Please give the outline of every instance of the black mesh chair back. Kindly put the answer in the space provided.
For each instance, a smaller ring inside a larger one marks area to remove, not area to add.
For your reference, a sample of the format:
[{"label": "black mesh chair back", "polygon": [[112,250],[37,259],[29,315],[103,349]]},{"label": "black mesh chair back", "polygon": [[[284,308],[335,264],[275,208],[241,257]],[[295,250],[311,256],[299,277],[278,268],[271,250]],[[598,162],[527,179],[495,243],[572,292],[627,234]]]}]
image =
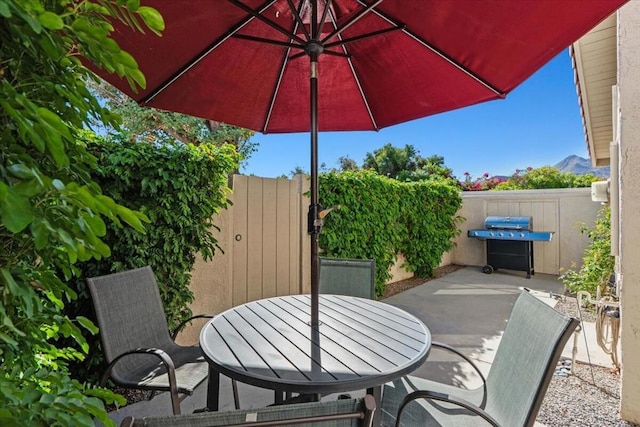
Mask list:
[{"label": "black mesh chair back", "polygon": [[327,258],[321,257],[319,267],[320,272],[319,285],[320,293],[329,294],[347,295],[352,296],[371,299],[375,299],[375,260],[365,260],[347,259]]},{"label": "black mesh chair back", "polygon": [[444,344],[433,342],[431,347],[439,347],[454,352],[471,364],[483,380],[483,386],[469,390],[421,378],[409,376],[385,385],[381,407],[383,421],[386,425],[411,426],[417,422],[421,425],[477,425],[512,426],[533,426],[558,361],[565,345],[578,324],[577,320],[563,315],[528,292],[522,292],[515,303],[486,380],[480,371],[470,359],[457,350]]},{"label": "black mesh chair back", "polygon": [[[93,301],[105,357],[108,366],[100,383],[104,384],[109,377],[115,384],[123,387],[157,391],[171,391],[174,413],[180,413],[180,402],[184,396],[192,394],[193,390],[208,377],[208,365],[204,359],[199,346],[181,346],[176,344],[171,337],[154,274],[149,266],[132,270],[88,279],[88,285]],[[179,393],[185,395],[181,398],[177,397]]]}]

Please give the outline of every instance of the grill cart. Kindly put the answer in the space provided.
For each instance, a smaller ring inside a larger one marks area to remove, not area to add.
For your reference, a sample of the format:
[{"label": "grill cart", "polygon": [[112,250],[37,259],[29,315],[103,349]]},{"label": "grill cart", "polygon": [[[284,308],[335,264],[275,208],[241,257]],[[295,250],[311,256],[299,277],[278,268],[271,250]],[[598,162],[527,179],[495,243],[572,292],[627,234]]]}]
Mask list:
[{"label": "grill cart", "polygon": [[529,279],[534,272],[533,241],[551,241],[554,232],[538,232],[532,231],[532,217],[488,216],[485,220],[485,228],[468,230],[468,237],[486,241],[487,257],[486,264],[483,268],[483,273],[490,274],[495,270],[502,268],[526,272]]}]

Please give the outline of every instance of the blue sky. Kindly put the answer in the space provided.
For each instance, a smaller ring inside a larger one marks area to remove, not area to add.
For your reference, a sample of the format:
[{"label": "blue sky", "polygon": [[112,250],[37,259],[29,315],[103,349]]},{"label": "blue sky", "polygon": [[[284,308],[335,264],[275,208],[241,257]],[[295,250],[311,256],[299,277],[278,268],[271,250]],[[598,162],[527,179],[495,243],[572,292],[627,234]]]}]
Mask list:
[{"label": "blue sky", "polygon": [[[505,100],[497,100],[385,128],[378,132],[328,132],[319,134],[319,163],[325,162],[328,168],[337,167],[339,157],[348,156],[360,166],[367,152],[372,152],[388,143],[398,147],[410,144],[417,148],[422,156],[439,155],[444,157],[445,165],[453,169],[454,175],[461,179],[466,171],[474,178],[486,173],[493,175],[511,175],[517,169],[554,165],[571,154],[588,157],[569,53],[565,50],[509,94]],[[256,135],[252,139],[259,144],[258,151],[251,157],[242,172],[264,177],[287,175],[297,166],[309,171],[309,133],[288,134]]]}]

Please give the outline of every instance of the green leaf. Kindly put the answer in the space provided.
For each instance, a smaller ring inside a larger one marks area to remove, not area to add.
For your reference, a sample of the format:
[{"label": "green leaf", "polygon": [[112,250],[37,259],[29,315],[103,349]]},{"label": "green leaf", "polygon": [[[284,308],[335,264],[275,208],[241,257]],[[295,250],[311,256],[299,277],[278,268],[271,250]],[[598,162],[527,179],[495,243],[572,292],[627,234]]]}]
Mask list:
[{"label": "green leaf", "polygon": [[2,276],[3,280],[10,292],[14,298],[20,298],[24,303],[24,308],[26,316],[33,316],[33,302],[32,300],[33,296],[29,292],[29,290],[25,289],[18,284],[13,277],[11,273],[8,268],[3,268],[0,272]]},{"label": "green leaf", "polygon": [[64,190],[65,186],[63,182],[58,179],[56,179],[52,180],[52,182],[53,187],[57,190],[60,191]]},{"label": "green leaf", "polygon": [[11,174],[17,177],[22,179],[26,179],[31,178],[35,176],[35,174],[33,170],[22,163],[18,163],[10,166],[7,169]]},{"label": "green leaf", "polygon": [[161,31],[164,31],[165,25],[162,15],[156,10],[150,7],[144,6],[140,6],[137,11],[145,22],[148,27],[155,33],[159,35]]},{"label": "green leaf", "polygon": [[11,16],[11,12],[6,2],[2,0],[0,0],[0,16],[4,17],[5,18],[10,18]]},{"label": "green leaf", "polygon": [[102,219],[98,215],[83,214],[83,218],[92,230],[95,235],[101,237],[106,234],[106,225]]},{"label": "green leaf", "polygon": [[58,236],[66,251],[71,264],[75,263],[77,260],[76,242],[71,236],[68,232],[63,229],[58,229]]},{"label": "green leaf", "polygon": [[26,180],[18,182],[17,184],[13,186],[14,191],[19,194],[28,198],[33,197],[37,195],[42,191],[42,187],[37,179],[33,178],[35,179]]},{"label": "green leaf", "polygon": [[[5,342],[3,343],[11,345],[13,346],[17,346],[18,344],[18,342],[8,335],[0,331],[0,341]],[[2,418],[2,414],[0,414],[0,419]]]},{"label": "green leaf", "polygon": [[13,189],[0,181],[0,218],[8,230],[14,233],[22,232],[33,220],[34,216],[31,204],[29,202],[28,198],[12,190]]},{"label": "green leaf", "polygon": [[37,250],[41,250],[47,245],[49,238],[49,231],[46,224],[44,220],[38,218],[32,222],[30,227],[31,233],[34,239],[34,244]]},{"label": "green leaf", "polygon": [[131,226],[138,231],[144,233],[145,231],[144,227],[141,222],[139,217],[131,210],[122,206],[118,206],[117,209],[118,216],[125,222]]},{"label": "green leaf", "polygon": [[59,30],[64,28],[64,23],[62,17],[50,11],[47,11],[38,16],[38,20],[42,26],[51,30]]},{"label": "green leaf", "polygon": [[127,0],[126,6],[129,11],[135,12],[140,6],[140,0]]},{"label": "green leaf", "polygon": [[79,316],[75,318],[86,330],[90,331],[93,335],[97,334],[99,330],[92,321],[83,316]]},{"label": "green leaf", "polygon": [[111,255],[111,251],[108,245],[105,244],[101,241],[97,241],[95,245],[95,247],[99,254],[104,257],[108,257]]},{"label": "green leaf", "polygon": [[0,320],[2,320],[2,324],[16,334],[20,336],[24,336],[25,334],[21,331],[17,329],[11,319],[7,314],[2,304],[0,304]]}]

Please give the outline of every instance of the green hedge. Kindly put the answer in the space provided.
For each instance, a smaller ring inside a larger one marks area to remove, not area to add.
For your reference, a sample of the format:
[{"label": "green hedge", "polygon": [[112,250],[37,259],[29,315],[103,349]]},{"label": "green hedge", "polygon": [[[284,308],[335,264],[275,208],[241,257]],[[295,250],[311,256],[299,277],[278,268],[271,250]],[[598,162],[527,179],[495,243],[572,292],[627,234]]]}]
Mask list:
[{"label": "green hedge", "polygon": [[459,234],[458,224],[462,218],[455,216],[462,202],[458,188],[444,181],[401,182],[370,171],[345,171],[347,172],[322,174],[319,180],[320,200],[325,208],[336,205],[342,206],[327,216],[319,241],[323,256],[345,258],[376,259],[376,293],[381,295],[390,276],[389,269],[395,262],[397,253],[405,254],[408,269],[420,277],[428,277],[439,264],[443,255],[453,247],[453,238]]},{"label": "green hedge", "polygon": [[[92,175],[103,191],[119,203],[143,213],[150,219],[145,235],[132,229],[108,225],[106,235],[103,239],[111,249],[111,256],[107,259],[81,263],[82,275],[75,283],[79,298],[70,306],[74,315],[83,315],[93,319],[90,296],[86,287],[86,278],[151,265],[156,276],[170,327],[174,327],[192,314],[188,306],[194,298],[189,286],[196,253],[202,254],[205,259],[210,259],[219,248],[212,232],[212,217],[228,204],[228,176],[237,166],[239,158],[232,145],[215,146],[211,144],[191,145],[180,144],[157,146],[121,140],[110,140],[89,144],[89,150],[98,158],[98,167]],[[93,343],[90,356],[74,373],[78,376],[96,378],[102,358],[97,337],[86,337]]]}]

